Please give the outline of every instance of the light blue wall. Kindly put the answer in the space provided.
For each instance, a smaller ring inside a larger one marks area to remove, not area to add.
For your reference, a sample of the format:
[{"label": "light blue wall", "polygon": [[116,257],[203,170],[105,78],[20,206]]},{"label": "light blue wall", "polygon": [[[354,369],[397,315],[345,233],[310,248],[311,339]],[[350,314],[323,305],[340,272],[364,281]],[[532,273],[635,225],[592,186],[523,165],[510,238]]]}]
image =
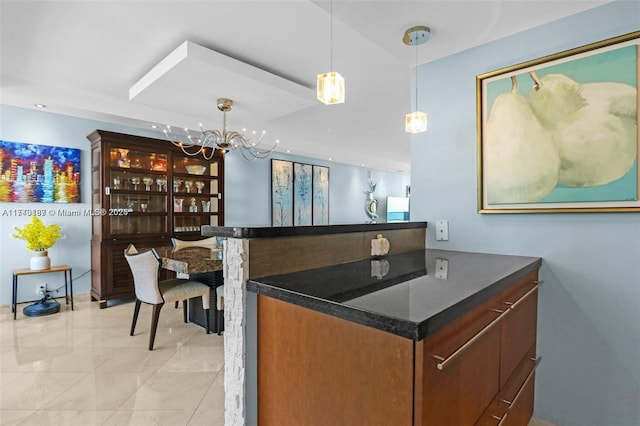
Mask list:
[{"label": "light blue wall", "polygon": [[[340,164],[297,156],[275,153],[272,158],[329,167],[330,185],[329,219],[331,224],[362,223],[369,221],[365,209],[365,190],[369,189],[368,182],[369,178],[378,185],[374,194],[378,200],[379,222],[383,222],[386,211],[386,196],[405,196],[406,188],[409,184],[409,174],[388,172]],[[271,226],[270,210],[270,161],[245,162],[240,156],[228,155],[225,161],[226,196],[225,209],[225,226]]]},{"label": "light blue wall", "polygon": [[536,378],[536,416],[562,425],[627,426],[640,425],[640,213],[542,214],[477,214],[476,119],[476,75],[640,29],[640,1],[617,1],[610,4],[470,50],[420,67],[419,80],[420,104],[429,115],[429,131],[412,138],[412,199],[411,212],[413,220],[449,219],[449,242],[436,242],[433,227],[428,228],[427,245],[432,248],[540,256],[544,259],[540,277],[546,282],[541,288],[539,303],[538,352],[542,359]]},{"label": "light blue wall", "polygon": [[[95,129],[100,129],[156,138],[163,136],[160,132],[116,125],[103,122],[0,105],[0,139],[8,141],[71,147],[82,149],[82,180],[81,197],[83,203],[65,206],[33,203],[0,203],[0,304],[9,304],[11,300],[11,268],[28,267],[30,255],[23,241],[11,237],[15,226],[23,226],[28,218],[14,215],[27,209],[43,209],[55,212],[90,208],[90,143],[85,137]],[[227,156],[225,190],[225,224],[232,226],[270,226],[270,160],[247,162],[233,153]],[[367,187],[368,169],[286,155],[275,155],[274,158],[326,166],[330,167],[330,220],[331,224],[348,223],[362,223],[368,220],[364,209],[365,191]],[[68,264],[73,268],[74,294],[89,294],[91,284],[89,271],[91,227],[90,217],[49,216],[41,217],[46,224],[54,223],[63,225],[66,238],[58,241],[49,253],[53,264]],[[372,170],[371,179],[379,183],[376,195],[380,200],[380,211],[385,211],[385,197],[403,195],[410,176],[406,173],[394,173]],[[18,301],[36,300],[35,289],[37,283],[47,283],[49,289],[55,288],[61,283],[62,276],[53,275],[21,276],[18,291]]]}]

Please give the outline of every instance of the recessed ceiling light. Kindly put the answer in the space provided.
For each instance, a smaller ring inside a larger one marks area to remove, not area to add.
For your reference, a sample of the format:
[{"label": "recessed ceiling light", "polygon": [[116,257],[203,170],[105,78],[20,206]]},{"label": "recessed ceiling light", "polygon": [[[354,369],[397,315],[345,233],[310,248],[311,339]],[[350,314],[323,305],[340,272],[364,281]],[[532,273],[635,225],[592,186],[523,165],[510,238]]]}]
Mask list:
[{"label": "recessed ceiling light", "polygon": [[286,150],[286,153],[290,153],[291,151],[290,150]]},{"label": "recessed ceiling light", "polygon": [[152,128],[155,129],[159,128],[158,127],[158,126],[154,124],[153,124],[149,126]]},{"label": "recessed ceiling light", "polygon": [[35,107],[40,108],[46,108],[46,105],[42,104],[35,104],[34,103]]}]

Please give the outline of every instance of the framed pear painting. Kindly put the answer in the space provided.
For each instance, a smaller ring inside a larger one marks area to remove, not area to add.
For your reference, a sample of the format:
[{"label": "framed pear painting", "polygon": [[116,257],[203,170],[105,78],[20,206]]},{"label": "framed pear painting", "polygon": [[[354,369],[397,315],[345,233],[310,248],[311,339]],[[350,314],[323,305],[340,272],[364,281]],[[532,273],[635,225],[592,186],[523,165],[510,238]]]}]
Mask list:
[{"label": "framed pear painting", "polygon": [[640,192],[638,118],[638,99],[640,32],[628,34],[477,76],[478,134],[478,212],[483,213],[590,212],[640,212]]}]

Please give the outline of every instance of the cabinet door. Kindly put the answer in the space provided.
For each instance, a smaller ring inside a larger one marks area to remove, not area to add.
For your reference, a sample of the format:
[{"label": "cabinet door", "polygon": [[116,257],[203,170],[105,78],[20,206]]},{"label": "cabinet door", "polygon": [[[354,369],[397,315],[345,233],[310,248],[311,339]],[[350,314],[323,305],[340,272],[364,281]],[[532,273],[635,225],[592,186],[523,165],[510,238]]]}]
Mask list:
[{"label": "cabinet door", "polygon": [[257,371],[258,425],[301,426],[357,425],[376,426],[410,426],[412,421],[413,364],[414,344],[411,340],[262,295],[258,295],[258,357]]},{"label": "cabinet door", "polygon": [[136,149],[121,148],[115,145],[110,145],[108,149],[109,154],[106,177],[105,198],[102,214],[104,218],[105,234],[113,239],[121,239],[127,235],[148,236],[167,236],[167,207],[168,203],[167,172],[167,155],[150,152],[140,148]]},{"label": "cabinet door", "polygon": [[172,167],[173,177],[172,187],[173,191],[172,204],[172,232],[176,237],[181,238],[190,234],[200,237],[201,227],[205,225],[217,226],[222,225],[221,199],[222,201],[221,161],[218,157],[207,161],[201,157],[193,157],[174,155]]},{"label": "cabinet door", "polygon": [[[453,323],[449,324],[416,344],[416,364],[415,425],[432,425],[453,426],[474,424],[499,391],[500,328],[498,317],[500,313],[491,310],[492,304],[486,303],[474,309]],[[473,338],[470,345],[441,369],[436,366],[444,359],[448,358]]]},{"label": "cabinet door", "polygon": [[533,271],[505,292],[502,303],[505,308],[510,308],[509,314],[504,317],[501,326],[500,382],[500,386],[502,387],[526,355],[536,343],[537,311],[537,289],[538,276],[537,271]]}]

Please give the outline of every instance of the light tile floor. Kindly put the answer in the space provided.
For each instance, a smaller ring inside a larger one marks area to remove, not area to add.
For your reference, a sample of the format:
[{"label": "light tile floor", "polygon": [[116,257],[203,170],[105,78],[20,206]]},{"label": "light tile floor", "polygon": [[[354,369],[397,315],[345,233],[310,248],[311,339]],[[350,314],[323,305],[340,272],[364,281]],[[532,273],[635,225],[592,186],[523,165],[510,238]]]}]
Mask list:
[{"label": "light tile floor", "polygon": [[25,317],[21,311],[27,304],[19,304],[17,321],[13,320],[10,306],[0,306],[0,425],[58,425],[71,426],[108,425],[166,425],[211,426],[224,425],[223,338],[215,334],[207,335],[202,327],[182,321],[182,310],[166,305],[162,310],[153,352],[147,350],[152,307],[142,304],[135,335],[128,336],[134,304],[124,303],[101,309],[85,295],[75,296],[74,312],[67,307],[61,297],[61,312],[41,317]]},{"label": "light tile floor", "polygon": [[[23,304],[19,305],[17,321],[13,321],[10,306],[0,306],[0,425],[42,426],[47,425],[80,426],[103,425],[107,426],[128,425],[136,426],[155,425],[171,426],[224,425],[223,338],[215,334],[207,335],[201,326],[182,322],[182,310],[166,305],[161,312],[154,350],[147,351],[149,333],[151,306],[142,305],[135,336],[128,336],[134,304],[125,302],[100,310],[98,304],[81,295],[75,297],[74,312],[60,298],[61,312],[52,315],[39,317],[25,317],[22,313]],[[549,423],[534,418],[528,426],[554,426]]]}]

